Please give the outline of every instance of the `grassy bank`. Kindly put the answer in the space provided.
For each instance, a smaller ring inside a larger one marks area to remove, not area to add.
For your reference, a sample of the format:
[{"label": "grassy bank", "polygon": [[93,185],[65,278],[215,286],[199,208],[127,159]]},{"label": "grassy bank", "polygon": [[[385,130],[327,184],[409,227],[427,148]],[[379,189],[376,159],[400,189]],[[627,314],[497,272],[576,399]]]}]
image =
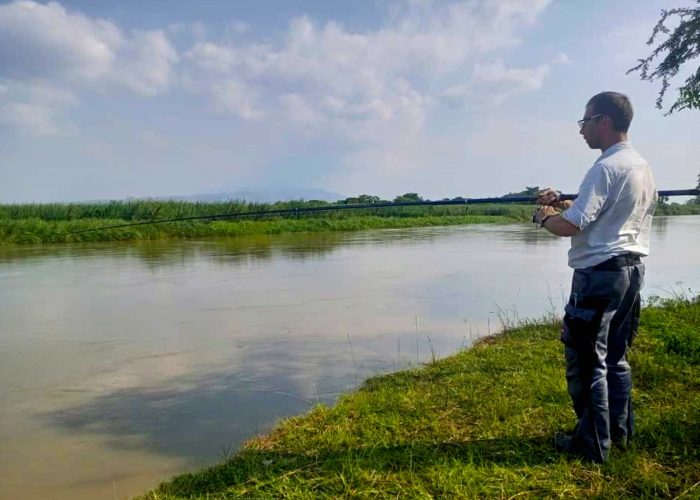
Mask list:
[{"label": "grassy bank", "polygon": [[700,215],[700,203],[697,202],[693,203],[682,204],[674,203],[667,203],[659,204],[656,209],[655,215],[664,215],[668,216],[679,215]]},{"label": "grassy bank", "polygon": [[[0,204],[0,244],[26,244],[174,239],[298,232],[343,231],[484,223],[524,222],[531,219],[534,206],[506,204],[427,206],[373,209],[330,211],[271,218],[204,220],[152,224],[72,234],[78,232],[107,226],[219,214],[243,214],[254,212],[343,205],[343,202],[331,203],[320,201],[294,201],[271,203],[250,203],[242,201],[218,202],[202,202],[135,200],[102,203],[52,204]],[[658,215],[675,215],[699,213],[700,205],[682,206],[673,204],[659,206]]]},{"label": "grassy bank", "polygon": [[377,229],[438,226],[483,223],[508,223],[517,220],[509,217],[484,215],[480,216],[465,215],[461,216],[382,217],[372,216],[359,216],[340,219],[328,218],[283,219],[261,220],[198,222],[180,222],[137,226],[72,234],[71,233],[104,226],[123,224],[125,221],[111,220],[87,220],[60,222],[50,222],[38,220],[8,221],[0,221],[0,243],[20,244],[114,241],[180,239],[210,237],[238,236],[258,234],[274,234],[302,232],[349,231]]},{"label": "grassy bank", "polygon": [[[485,223],[504,223],[528,220],[533,207],[505,205],[487,205],[475,207],[412,207],[397,209],[332,212],[293,217],[238,220],[172,222],[70,234],[80,231],[102,227],[174,217],[191,217],[205,214],[228,213],[244,213],[261,207],[254,205],[238,206],[237,210],[217,204],[189,204],[172,202],[162,211],[145,202],[129,207],[125,203],[99,213],[100,206],[89,206],[70,209],[69,205],[25,207],[0,206],[0,244],[23,244],[192,238],[219,236],[234,236],[258,234],[276,234],[294,232],[343,231]],[[107,215],[120,215],[122,218],[106,218]],[[276,209],[271,205],[262,207],[266,210]]]},{"label": "grassy bank", "polygon": [[[301,200],[270,203],[258,203],[234,200],[222,202],[204,202],[141,200],[102,202],[98,203],[72,203],[18,204],[0,204],[0,220],[12,220],[35,219],[47,221],[73,221],[83,219],[121,220],[131,222],[162,219],[205,216],[215,214],[242,214],[252,212],[309,208],[345,206],[344,202],[305,201]],[[492,215],[515,216],[531,215],[533,207],[529,205],[497,204],[485,204],[483,205],[457,205],[402,207],[375,209],[348,210],[322,213],[318,216],[326,218],[342,218],[371,215],[389,217],[405,217],[455,215]]]},{"label": "grassy bank", "polygon": [[635,383],[634,396],[637,408],[637,435],[626,451],[614,450],[608,463],[599,466],[555,454],[551,444],[554,431],[571,429],[573,416],[565,386],[562,350],[555,322],[525,325],[488,339],[470,349],[424,367],[369,379],[360,389],[341,398],[334,407],[319,406],[306,415],[281,422],[269,435],[255,438],[227,462],[199,473],[182,475],[142,497],[146,499],[207,498],[339,498],[438,498],[592,497],[615,498],[628,497],[699,498],[700,483],[700,301],[679,300],[655,304],[643,311],[641,332],[631,356]]}]

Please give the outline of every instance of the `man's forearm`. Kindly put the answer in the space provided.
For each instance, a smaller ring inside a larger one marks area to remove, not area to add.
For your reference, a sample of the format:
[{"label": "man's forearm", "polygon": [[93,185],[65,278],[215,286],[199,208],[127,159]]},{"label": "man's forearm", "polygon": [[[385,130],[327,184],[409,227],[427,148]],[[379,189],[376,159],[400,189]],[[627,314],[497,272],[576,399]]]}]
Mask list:
[{"label": "man's forearm", "polygon": [[579,228],[569,222],[560,215],[553,215],[548,217],[544,223],[544,226],[549,232],[558,236],[569,237],[576,235],[580,232]]}]

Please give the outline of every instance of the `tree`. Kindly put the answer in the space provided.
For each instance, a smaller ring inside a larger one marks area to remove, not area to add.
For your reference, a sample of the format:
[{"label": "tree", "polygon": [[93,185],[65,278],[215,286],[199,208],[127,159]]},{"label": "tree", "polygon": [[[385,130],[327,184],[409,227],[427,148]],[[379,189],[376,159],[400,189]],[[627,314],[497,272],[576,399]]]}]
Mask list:
[{"label": "tree", "polygon": [[356,197],[349,197],[339,203],[343,204],[371,204],[378,203],[382,201],[378,196],[363,194]]},{"label": "tree", "polygon": [[421,197],[416,193],[405,193],[405,194],[398,196],[395,197],[394,202],[419,202],[424,201],[422,197]]},{"label": "tree", "polygon": [[516,197],[531,196],[529,197],[537,196],[540,190],[540,186],[526,186],[524,191],[516,192],[515,193],[511,192],[507,194],[502,196],[503,198]]},{"label": "tree", "polygon": [[[662,10],[660,19],[655,26],[649,39],[646,44],[652,46],[660,34],[667,35],[666,39],[655,47],[649,56],[638,60],[639,64],[627,71],[628,74],[632,72],[640,72],[640,79],[652,82],[661,78],[661,88],[656,103],[658,110],[663,108],[663,100],[670,84],[670,79],[676,76],[682,65],[700,55],[700,0],[696,0],[698,7],[677,8],[668,10]],[[690,75],[678,89],[678,97],[665,115],[669,115],[676,111],[687,109],[700,109],[700,65],[695,72]],[[679,18],[679,25],[672,30],[666,26],[666,22],[675,17]],[[653,70],[649,67],[655,59],[661,58],[662,54],[666,54]]]}]

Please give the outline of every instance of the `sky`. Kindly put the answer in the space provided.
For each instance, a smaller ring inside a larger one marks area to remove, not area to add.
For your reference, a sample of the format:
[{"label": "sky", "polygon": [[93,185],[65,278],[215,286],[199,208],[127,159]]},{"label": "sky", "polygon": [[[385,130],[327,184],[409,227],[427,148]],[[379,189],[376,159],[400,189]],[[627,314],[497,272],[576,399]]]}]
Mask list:
[{"label": "sky", "polygon": [[[634,146],[650,161],[660,190],[694,188],[700,168],[700,111],[690,110],[666,116],[654,107],[659,85],[625,72],[650,51],[645,44],[662,9],[695,4],[693,0],[587,0],[403,0],[216,0],[35,1],[0,2],[0,203],[96,200],[290,188],[318,188],[349,196],[370,194],[388,198],[414,191],[426,198],[495,196],[533,186],[548,186],[575,193],[583,175],[601,152],[588,149],[577,128],[587,100],[599,91],[614,90],[628,94],[636,111],[629,135]],[[669,98],[683,79],[673,80]]]}]

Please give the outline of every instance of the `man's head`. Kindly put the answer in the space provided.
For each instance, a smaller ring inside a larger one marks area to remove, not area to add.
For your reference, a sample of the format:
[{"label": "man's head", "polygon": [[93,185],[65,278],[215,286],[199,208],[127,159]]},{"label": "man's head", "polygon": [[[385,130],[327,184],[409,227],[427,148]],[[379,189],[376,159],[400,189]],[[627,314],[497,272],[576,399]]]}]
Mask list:
[{"label": "man's head", "polygon": [[604,150],[608,147],[627,138],[627,134],[633,115],[632,107],[628,98],[623,94],[615,92],[602,92],[592,97],[587,103],[583,119],[579,122],[580,126],[580,131],[590,148]]}]

